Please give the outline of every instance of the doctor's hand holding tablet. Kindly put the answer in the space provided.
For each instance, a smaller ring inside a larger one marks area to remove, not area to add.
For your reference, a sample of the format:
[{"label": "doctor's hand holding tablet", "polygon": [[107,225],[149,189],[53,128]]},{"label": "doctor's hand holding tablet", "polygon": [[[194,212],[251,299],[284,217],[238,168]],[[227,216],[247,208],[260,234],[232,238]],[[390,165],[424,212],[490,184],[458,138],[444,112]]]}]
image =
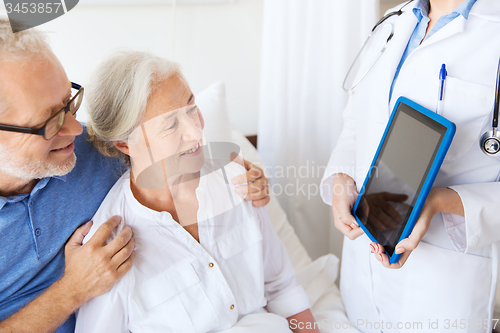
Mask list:
[{"label": "doctor's hand holding tablet", "polygon": [[[394,263],[389,263],[389,259],[383,246],[376,242],[372,242],[369,249],[382,264],[384,266],[388,268],[400,268],[404,265],[410,254],[418,245],[429,228],[432,219],[438,212],[444,212],[464,216],[464,211],[462,203],[457,193],[453,190],[446,188],[441,188],[433,187],[430,191],[410,236],[400,241],[395,248],[395,254],[402,254],[398,262]],[[335,227],[351,240],[355,239],[365,232],[359,225],[352,213],[353,208],[358,195],[354,181],[351,177],[345,174],[337,174],[334,179],[333,184],[333,188],[344,188],[345,190],[334,194],[332,200],[332,207]],[[399,200],[398,197],[393,200]]]},{"label": "doctor's hand holding tablet", "polygon": [[343,86],[350,96],[343,112],[343,127],[321,183],[321,195],[324,202],[332,205],[335,227],[346,236],[343,243],[340,289],[349,320],[362,332],[491,332],[493,326],[496,284],[500,257],[500,181],[500,155],[495,152],[500,146],[497,128],[499,96],[495,92],[500,54],[500,0],[415,0],[401,4],[377,23],[349,71]]},{"label": "doctor's hand holding tablet", "polygon": [[401,268],[410,254],[417,246],[429,228],[432,219],[439,211],[464,216],[463,207],[459,196],[455,191],[445,188],[431,187],[452,141],[456,129],[455,125],[442,117],[405,98],[400,98],[388,123],[382,139],[359,195],[352,179],[347,174],[336,175],[333,182],[336,189],[341,189],[332,195],[332,208],[335,215],[336,227],[352,240],[365,232],[373,242],[370,246],[371,251],[384,266],[390,268]]},{"label": "doctor's hand holding tablet", "polygon": [[[359,198],[355,182],[350,176],[341,173],[336,175],[333,182],[333,188],[341,191],[332,193],[332,208],[335,219],[335,226],[346,236],[352,240],[365,232],[374,242],[370,244],[371,253],[375,253],[376,258],[387,268],[401,268],[412,251],[417,247],[429,228],[432,218],[439,212],[464,216],[464,207],[457,192],[448,188],[431,187],[439,170],[456,131],[456,125],[439,115],[443,113],[445,85],[447,73],[445,64],[442,64],[439,74],[438,100],[436,106],[436,114],[405,98],[400,98],[389,121],[372,165],[362,188],[365,192],[363,198]],[[492,130],[484,133],[479,143],[479,147],[487,156],[496,156],[500,151],[500,137],[497,130],[500,99],[500,60],[497,72],[495,99],[493,111]],[[411,121],[400,120],[400,114],[412,110],[405,117]],[[413,202],[405,205],[398,204],[411,198]],[[378,190],[367,190],[371,186]],[[437,135],[440,128],[442,136]],[[400,112],[399,107],[407,110]],[[432,141],[433,130],[435,135]]]}]

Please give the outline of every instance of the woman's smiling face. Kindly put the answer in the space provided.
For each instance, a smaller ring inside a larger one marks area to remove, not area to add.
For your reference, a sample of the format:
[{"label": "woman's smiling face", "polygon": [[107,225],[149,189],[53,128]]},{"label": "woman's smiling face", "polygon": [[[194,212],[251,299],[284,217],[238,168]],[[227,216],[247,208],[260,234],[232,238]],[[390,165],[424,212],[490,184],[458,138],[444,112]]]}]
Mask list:
[{"label": "woman's smiling face", "polygon": [[167,178],[199,171],[204,164],[203,148],[203,131],[204,123],[203,118],[194,101],[194,96],[186,82],[180,75],[174,75],[158,84],[148,100],[147,107],[140,126],[135,129],[131,135],[128,143],[132,166],[135,172],[141,171],[155,163],[161,161],[164,174]]}]

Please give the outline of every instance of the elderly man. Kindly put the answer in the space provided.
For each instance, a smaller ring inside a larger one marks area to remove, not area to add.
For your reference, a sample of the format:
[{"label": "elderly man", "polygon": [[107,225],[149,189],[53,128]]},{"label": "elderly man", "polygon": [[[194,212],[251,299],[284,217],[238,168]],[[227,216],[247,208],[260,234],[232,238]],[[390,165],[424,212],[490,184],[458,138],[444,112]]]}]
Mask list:
[{"label": "elderly man", "polygon": [[[105,243],[111,231],[120,223],[120,217],[114,217],[101,226],[89,242],[82,246],[82,241],[92,225],[91,219],[109,190],[124,170],[123,164],[117,159],[103,157],[87,142],[82,125],[74,118],[83,97],[83,87],[69,81],[62,66],[40,34],[31,30],[13,34],[7,20],[0,18],[0,279],[0,332],[74,332],[74,311],[88,300],[106,292],[131,268],[134,260],[134,246],[133,231],[127,226],[110,244]],[[263,206],[269,201],[266,182],[261,170],[246,162],[248,173],[233,181],[242,183],[247,178],[253,181],[251,190],[247,184],[247,200],[254,200],[254,205]]]}]

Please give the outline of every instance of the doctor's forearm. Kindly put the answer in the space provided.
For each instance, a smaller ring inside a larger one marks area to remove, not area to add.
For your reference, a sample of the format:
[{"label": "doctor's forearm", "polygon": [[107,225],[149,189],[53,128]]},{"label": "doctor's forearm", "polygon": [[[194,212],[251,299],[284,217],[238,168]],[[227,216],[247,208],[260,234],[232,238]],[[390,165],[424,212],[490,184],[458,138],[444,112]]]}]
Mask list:
[{"label": "doctor's forearm", "polygon": [[439,212],[448,213],[457,215],[464,216],[464,209],[462,201],[459,195],[455,190],[448,188],[439,188],[437,187],[432,189],[429,195],[429,199],[435,200],[436,204],[436,211]]}]

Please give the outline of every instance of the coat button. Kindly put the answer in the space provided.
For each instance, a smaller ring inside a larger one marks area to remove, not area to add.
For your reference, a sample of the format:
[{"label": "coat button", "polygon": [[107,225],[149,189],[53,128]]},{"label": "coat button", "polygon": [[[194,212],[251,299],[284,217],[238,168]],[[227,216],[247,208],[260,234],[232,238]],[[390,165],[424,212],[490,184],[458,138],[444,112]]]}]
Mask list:
[{"label": "coat button", "polygon": [[473,236],[470,241],[470,245],[473,246],[477,245],[479,241],[479,237],[477,236]]},{"label": "coat button", "polygon": [[41,231],[38,227],[36,230],[35,228],[35,234],[36,236],[40,236],[41,235]]},{"label": "coat button", "polygon": [[211,262],[209,264],[210,269],[211,268],[215,265]]},{"label": "coat button", "polygon": [[233,303],[230,307],[231,311],[232,310],[234,309],[234,305]]}]

